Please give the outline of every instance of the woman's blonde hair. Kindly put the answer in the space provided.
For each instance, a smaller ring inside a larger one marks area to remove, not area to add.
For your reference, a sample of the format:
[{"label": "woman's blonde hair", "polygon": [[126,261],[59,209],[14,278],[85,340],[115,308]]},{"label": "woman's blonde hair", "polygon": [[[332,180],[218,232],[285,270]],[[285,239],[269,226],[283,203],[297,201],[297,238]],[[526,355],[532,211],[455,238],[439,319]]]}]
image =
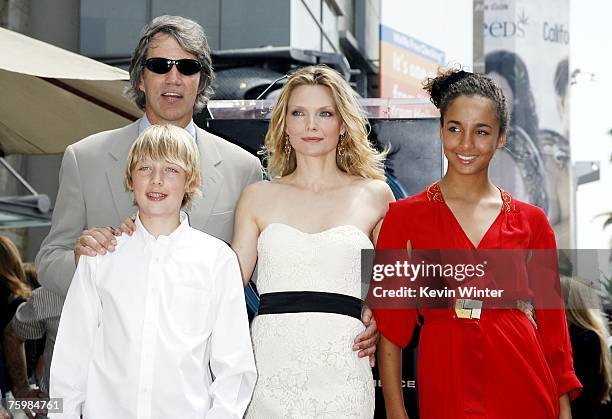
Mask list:
[{"label": "woman's blonde hair", "polygon": [[318,65],[300,68],[291,75],[282,89],[272,113],[262,152],[265,157],[268,175],[271,179],[288,175],[296,169],[296,159],[295,152],[292,148],[288,159],[284,150],[286,139],[286,118],[289,99],[294,89],[299,86],[307,85],[314,86],[318,85],[328,87],[340,116],[346,128],[346,133],[343,140],[344,150],[343,156],[337,155],[336,161],[339,168],[346,173],[367,178],[384,180],[384,161],[387,153],[377,151],[368,140],[370,126],[364,113],[360,107],[355,94],[349,85],[338,72],[326,66]]},{"label": "woman's blonde hair", "polygon": [[612,379],[612,368],[610,352],[608,346],[609,333],[607,319],[601,308],[601,303],[594,289],[589,286],[578,279],[562,276],[561,281],[563,287],[564,297],[566,304],[567,321],[569,325],[574,325],[580,328],[592,331],[598,336],[600,344],[600,372],[603,383],[601,390],[601,403],[605,403],[611,401]]},{"label": "woman's blonde hair", "polygon": [[132,174],[137,164],[149,158],[155,161],[165,161],[178,166],[186,172],[186,192],[183,198],[181,206],[186,207],[190,206],[194,197],[201,195],[200,187],[201,183],[199,153],[193,137],[184,129],[171,125],[153,125],[141,133],[132,146],[128,154],[124,184],[127,191],[133,191],[133,179]]},{"label": "woman's blonde hair", "polygon": [[[0,236],[0,280],[7,282],[11,300],[20,297],[26,299],[31,295],[31,289],[27,284],[22,262],[18,249],[8,237]],[[2,304],[7,303],[2,301]]]}]

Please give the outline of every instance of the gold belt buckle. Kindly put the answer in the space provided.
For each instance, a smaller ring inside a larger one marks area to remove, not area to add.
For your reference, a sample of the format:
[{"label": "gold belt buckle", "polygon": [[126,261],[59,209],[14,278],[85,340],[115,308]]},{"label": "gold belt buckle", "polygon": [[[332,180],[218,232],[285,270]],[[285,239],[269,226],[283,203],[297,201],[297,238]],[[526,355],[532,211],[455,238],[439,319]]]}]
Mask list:
[{"label": "gold belt buckle", "polygon": [[466,299],[457,299],[455,305],[455,311],[457,318],[470,319],[480,319],[482,309],[483,301],[478,300]]}]

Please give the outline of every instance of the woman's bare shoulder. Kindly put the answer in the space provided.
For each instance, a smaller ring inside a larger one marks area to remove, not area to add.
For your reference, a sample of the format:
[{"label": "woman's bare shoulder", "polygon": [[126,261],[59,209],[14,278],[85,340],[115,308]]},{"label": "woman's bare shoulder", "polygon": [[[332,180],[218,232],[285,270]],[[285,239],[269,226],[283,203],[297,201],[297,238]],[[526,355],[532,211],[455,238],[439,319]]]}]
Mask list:
[{"label": "woman's bare shoulder", "polygon": [[269,200],[283,188],[283,185],[279,182],[275,180],[270,181],[268,180],[263,180],[251,184],[244,188],[241,196],[241,200],[244,201],[255,202]]},{"label": "woman's bare shoulder", "polygon": [[387,183],[383,180],[377,179],[363,179],[363,178],[359,181],[361,187],[366,191],[368,195],[372,200],[385,202],[394,201],[394,196],[390,188]]},{"label": "woman's bare shoulder", "polygon": [[266,180],[262,180],[257,182],[250,184],[243,189],[243,195],[246,194],[251,195],[253,194],[268,193],[278,188],[278,182]]}]

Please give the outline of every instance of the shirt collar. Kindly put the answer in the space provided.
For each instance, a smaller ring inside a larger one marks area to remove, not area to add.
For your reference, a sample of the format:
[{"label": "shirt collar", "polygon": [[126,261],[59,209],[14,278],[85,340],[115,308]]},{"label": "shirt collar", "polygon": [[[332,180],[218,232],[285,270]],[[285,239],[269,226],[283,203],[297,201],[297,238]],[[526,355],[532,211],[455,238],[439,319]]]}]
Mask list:
[{"label": "shirt collar", "polygon": [[[152,126],[151,122],[149,121],[145,112],[139,122],[138,131],[139,136],[144,130],[145,130],[151,126]],[[196,132],[196,128],[193,119],[191,119],[189,123],[184,129],[195,139],[197,139]]]},{"label": "shirt collar", "polygon": [[136,221],[135,219],[136,228],[135,230],[136,234],[146,242],[159,242],[168,240],[172,241],[181,235],[184,230],[189,227],[189,222],[187,214],[183,211],[180,211],[180,223],[178,227],[169,235],[161,235],[156,238],[149,232],[141,222],[139,212],[137,214]]}]

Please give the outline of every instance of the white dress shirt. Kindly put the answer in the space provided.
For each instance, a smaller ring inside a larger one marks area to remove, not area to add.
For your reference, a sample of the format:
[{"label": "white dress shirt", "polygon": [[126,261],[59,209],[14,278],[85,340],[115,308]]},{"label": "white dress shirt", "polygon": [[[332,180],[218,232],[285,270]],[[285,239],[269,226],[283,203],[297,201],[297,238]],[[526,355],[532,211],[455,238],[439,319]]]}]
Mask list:
[{"label": "white dress shirt", "polygon": [[137,218],[135,234],[118,237],[116,251],[103,256],[81,257],[64,304],[51,369],[50,396],[63,398],[63,413],[51,417],[78,418],[82,412],[84,419],[209,418],[242,418],[251,397],[256,379],[256,373],[250,338],[241,276],[236,256],[224,242],[190,227],[185,214],[181,212],[181,224],[172,234],[156,238],[149,234]]}]

